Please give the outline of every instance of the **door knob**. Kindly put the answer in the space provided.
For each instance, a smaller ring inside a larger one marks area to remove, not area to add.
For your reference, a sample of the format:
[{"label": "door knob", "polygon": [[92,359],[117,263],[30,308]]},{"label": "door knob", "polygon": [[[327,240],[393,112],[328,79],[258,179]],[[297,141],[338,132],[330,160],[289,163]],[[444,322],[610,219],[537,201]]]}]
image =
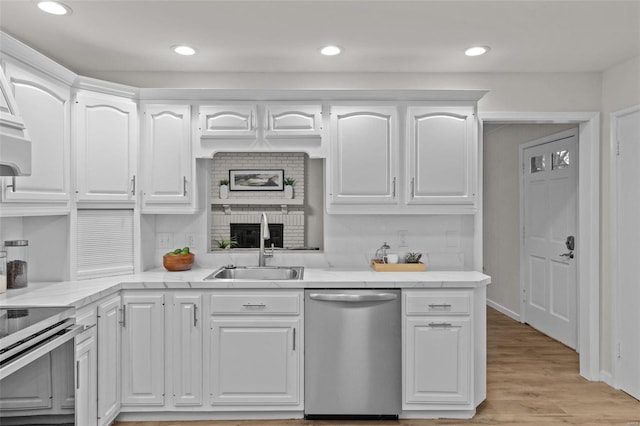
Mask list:
[{"label": "door knob", "polygon": [[569,259],[573,259],[574,257],[574,256],[573,252],[570,252],[566,253],[560,254],[561,257],[567,257]]}]

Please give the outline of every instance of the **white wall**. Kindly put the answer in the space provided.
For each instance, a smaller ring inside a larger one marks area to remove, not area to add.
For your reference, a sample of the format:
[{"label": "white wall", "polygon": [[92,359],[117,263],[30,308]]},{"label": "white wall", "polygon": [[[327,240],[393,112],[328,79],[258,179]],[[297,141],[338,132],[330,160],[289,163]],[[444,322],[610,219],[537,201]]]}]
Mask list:
[{"label": "white wall", "polygon": [[611,284],[610,280],[611,274],[611,195],[610,184],[612,142],[610,136],[610,113],[636,105],[640,105],[640,55],[611,68],[602,74],[602,109],[601,182],[601,278],[601,355],[601,369],[606,372],[612,372],[611,341],[612,337]]},{"label": "white wall", "polygon": [[520,260],[519,173],[519,145],[576,126],[571,124],[514,124],[504,125],[488,124],[484,126],[483,141],[483,204],[483,270],[493,278],[487,290],[487,298],[502,310],[515,318],[520,318]]}]

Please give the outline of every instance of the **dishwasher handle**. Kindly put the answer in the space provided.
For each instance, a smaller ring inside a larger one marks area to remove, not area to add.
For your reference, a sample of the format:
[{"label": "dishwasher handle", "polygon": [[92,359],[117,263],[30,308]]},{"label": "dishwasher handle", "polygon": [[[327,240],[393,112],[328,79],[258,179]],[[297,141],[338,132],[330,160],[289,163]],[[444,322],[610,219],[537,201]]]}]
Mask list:
[{"label": "dishwasher handle", "polygon": [[397,294],[391,293],[363,294],[351,294],[337,293],[333,294],[317,293],[308,294],[311,300],[326,301],[341,302],[358,303],[363,302],[386,301],[395,300],[398,298]]}]

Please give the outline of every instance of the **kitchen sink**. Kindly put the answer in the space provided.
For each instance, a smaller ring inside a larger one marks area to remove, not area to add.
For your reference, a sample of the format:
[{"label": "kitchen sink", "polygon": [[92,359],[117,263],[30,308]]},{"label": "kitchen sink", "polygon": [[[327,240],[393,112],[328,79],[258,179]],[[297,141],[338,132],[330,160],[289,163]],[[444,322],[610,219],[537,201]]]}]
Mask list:
[{"label": "kitchen sink", "polygon": [[270,267],[226,266],[217,270],[205,278],[205,280],[247,280],[251,281],[258,280],[302,280],[305,267],[284,267],[276,266]]}]

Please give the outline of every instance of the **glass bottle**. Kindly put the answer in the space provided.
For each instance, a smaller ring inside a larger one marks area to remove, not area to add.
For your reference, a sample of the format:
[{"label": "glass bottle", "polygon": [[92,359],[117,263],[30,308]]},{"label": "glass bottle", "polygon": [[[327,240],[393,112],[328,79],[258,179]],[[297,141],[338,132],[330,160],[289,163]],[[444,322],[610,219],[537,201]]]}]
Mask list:
[{"label": "glass bottle", "polygon": [[7,289],[13,289],[26,287],[28,282],[27,273],[28,245],[28,240],[12,240],[8,241],[5,241],[4,244],[7,254],[6,258],[7,262]]}]

